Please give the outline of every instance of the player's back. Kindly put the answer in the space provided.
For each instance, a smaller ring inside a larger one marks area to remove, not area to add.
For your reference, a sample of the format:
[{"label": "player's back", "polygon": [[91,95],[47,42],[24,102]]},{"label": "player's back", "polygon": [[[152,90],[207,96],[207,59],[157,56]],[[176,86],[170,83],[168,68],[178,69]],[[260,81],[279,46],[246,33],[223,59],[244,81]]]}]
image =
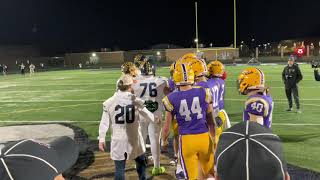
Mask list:
[{"label": "player's back", "polygon": [[199,86],[205,88],[209,88],[207,81],[201,81],[196,83],[195,82],[195,86]]},{"label": "player's back", "polygon": [[177,91],[169,94],[164,100],[164,106],[167,108],[171,108],[173,115],[176,116],[179,128],[179,135],[194,134],[198,134],[208,132],[206,117],[206,113],[208,106],[211,101],[211,95],[210,91],[205,89],[201,87],[193,87],[192,89],[185,91]]},{"label": "player's back", "polygon": [[123,92],[117,91],[113,96],[103,103],[105,113],[106,112],[107,112],[111,120],[112,126],[112,139],[122,141],[126,141],[133,142],[135,141],[130,138],[138,138],[139,126],[138,117],[139,119],[139,113],[133,103],[132,96],[133,96],[131,93],[127,92]]},{"label": "player's back", "polygon": [[218,114],[219,110],[219,106],[220,92],[221,94],[220,90],[220,86],[219,81],[215,78],[210,78],[212,79],[208,79],[207,84],[210,90],[211,90],[212,96],[212,102],[213,108],[215,112],[215,114]]},{"label": "player's back", "polygon": [[256,94],[256,95],[249,96],[245,104],[245,109],[243,115],[243,120],[248,120],[250,119],[250,115],[248,114],[252,114],[258,116],[263,117],[263,125],[269,128],[271,127],[272,121],[272,116],[274,105],[274,103],[271,96],[269,95],[260,94]]},{"label": "player's back", "polygon": [[155,103],[156,108],[155,111],[159,114],[163,112],[162,110],[161,102],[164,96],[164,89],[167,85],[168,83],[168,79],[164,77],[154,76],[140,76],[136,78],[137,82],[138,83],[133,84],[133,86],[134,94],[138,97],[146,101],[151,101],[149,102]]},{"label": "player's back", "polygon": [[220,78],[216,78],[217,81],[219,85],[219,90],[218,101],[218,105],[220,110],[223,109],[224,109],[224,105],[225,89],[225,80],[224,80]]},{"label": "player's back", "polygon": [[173,79],[171,77],[168,81],[169,88],[170,92],[172,92],[176,90],[176,87]]}]

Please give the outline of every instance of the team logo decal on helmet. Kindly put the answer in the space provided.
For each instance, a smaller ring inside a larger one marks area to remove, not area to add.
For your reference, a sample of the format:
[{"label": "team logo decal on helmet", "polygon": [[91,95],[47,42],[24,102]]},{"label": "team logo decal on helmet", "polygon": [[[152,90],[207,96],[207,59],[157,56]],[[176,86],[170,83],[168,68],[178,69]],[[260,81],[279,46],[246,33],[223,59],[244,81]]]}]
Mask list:
[{"label": "team logo decal on helmet", "polygon": [[190,65],[188,64],[180,64],[178,65],[177,65],[175,70],[173,74],[173,79],[176,85],[190,85],[194,83],[194,73]]}]

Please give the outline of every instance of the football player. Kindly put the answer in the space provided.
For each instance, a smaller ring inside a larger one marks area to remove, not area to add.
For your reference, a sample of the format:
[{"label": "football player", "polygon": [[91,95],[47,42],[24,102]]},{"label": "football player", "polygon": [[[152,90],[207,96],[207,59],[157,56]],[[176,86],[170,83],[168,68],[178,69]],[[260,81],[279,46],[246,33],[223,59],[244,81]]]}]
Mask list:
[{"label": "football player", "polygon": [[139,73],[138,69],[135,65],[134,63],[130,62],[125,62],[123,65],[122,63],[121,70],[123,74],[127,74],[135,78],[136,77],[137,77]]},{"label": "football player", "polygon": [[[135,95],[145,101],[145,104],[148,110],[153,113],[156,120],[156,122],[161,122],[163,115],[164,109],[163,111],[162,100],[169,88],[168,85],[168,79],[164,77],[156,76],[155,75],[154,65],[153,67],[147,60],[142,66],[140,70],[142,74],[136,78],[137,82],[132,86]],[[154,167],[152,171],[152,175],[156,176],[164,173],[166,169],[160,165],[160,140],[161,124],[159,123],[150,123],[141,119],[140,124],[143,137],[146,143],[148,133],[150,138],[152,158],[154,162]]]},{"label": "football player", "polygon": [[257,68],[251,67],[243,70],[238,77],[238,86],[239,92],[243,95],[247,95],[248,98],[245,104],[245,108],[243,114],[243,120],[246,121],[248,120],[255,121],[264,126],[271,129],[272,119],[272,114],[274,106],[274,103],[270,94],[269,93],[269,89],[265,85],[265,76],[263,72]]},{"label": "football player", "polygon": [[[210,90],[198,86],[193,88],[194,80],[194,72],[188,63],[184,64],[180,63],[176,67],[173,75],[175,83],[179,88],[179,91],[173,92],[168,95],[162,100],[166,111],[165,120],[162,137],[164,140],[168,138],[171,122],[174,116],[176,117],[178,123],[179,133],[179,147],[181,164],[183,165],[184,174],[186,179],[198,179],[198,161],[200,161],[201,168],[206,178],[212,176],[213,172],[213,147],[212,140],[210,136],[209,129],[214,129],[214,121],[211,95]],[[214,132],[210,135],[214,137]]]},{"label": "football player", "polygon": [[226,73],[224,65],[220,62],[220,61],[216,60],[208,64],[208,68],[209,76],[208,84],[210,85],[212,92],[214,108],[218,110],[218,118],[222,124],[222,126],[218,127],[216,130],[216,140],[215,138],[216,145],[222,132],[222,131],[232,126],[231,125],[231,124],[228,116],[224,108],[225,87],[225,82],[223,78],[226,78]]},{"label": "football player", "polygon": [[127,74],[128,75],[122,75],[119,80],[117,85],[119,90],[110,98],[103,103],[103,112],[99,128],[99,149],[104,152],[105,150],[105,138],[111,121],[112,132],[111,139],[111,149],[110,154],[111,158],[115,163],[115,179],[124,179],[126,159],[136,160],[136,167],[139,175],[139,179],[146,179],[146,174],[145,172],[147,167],[145,159],[145,153],[146,149],[140,129],[139,118],[142,118],[146,121],[152,122],[156,120],[153,115],[144,105],[144,101],[136,97],[131,93],[132,91],[133,77]]}]

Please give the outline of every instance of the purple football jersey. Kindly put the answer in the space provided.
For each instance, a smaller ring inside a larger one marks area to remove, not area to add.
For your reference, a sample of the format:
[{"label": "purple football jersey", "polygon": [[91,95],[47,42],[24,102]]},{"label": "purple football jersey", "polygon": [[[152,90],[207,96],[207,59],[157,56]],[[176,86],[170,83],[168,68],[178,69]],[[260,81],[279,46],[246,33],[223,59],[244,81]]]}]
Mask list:
[{"label": "purple football jersey", "polygon": [[176,91],[171,93],[163,99],[164,106],[167,111],[172,112],[172,115],[176,117],[178,125],[179,135],[193,134],[199,134],[203,133],[208,132],[208,129],[206,117],[206,113],[209,103],[211,100],[211,96],[210,91],[205,89],[201,87],[193,87],[192,89],[185,91]]},{"label": "purple football jersey", "polygon": [[274,104],[271,96],[269,95],[264,95],[256,94],[258,95],[253,95],[248,98],[245,105],[245,109],[243,113],[243,117],[245,121],[250,119],[249,113],[254,115],[263,117],[263,125],[268,128],[270,128],[272,123],[272,118],[273,108]]},{"label": "purple football jersey", "polygon": [[223,109],[224,109],[224,105],[225,89],[225,82],[224,80],[220,78],[216,78],[217,82],[218,80],[219,88],[218,101],[218,105],[220,110]]},{"label": "purple football jersey", "polygon": [[172,92],[176,90],[176,87],[174,82],[172,78],[171,77],[168,81],[170,92]]},{"label": "purple football jersey", "polygon": [[200,86],[204,88],[209,88],[208,83],[207,85],[207,81],[203,81],[195,83],[195,86]]},{"label": "purple football jersey", "polygon": [[219,111],[219,98],[220,90],[219,81],[217,79],[213,78],[212,78],[207,81],[208,88],[210,89],[210,90],[212,94],[212,99],[213,109],[218,109]]}]

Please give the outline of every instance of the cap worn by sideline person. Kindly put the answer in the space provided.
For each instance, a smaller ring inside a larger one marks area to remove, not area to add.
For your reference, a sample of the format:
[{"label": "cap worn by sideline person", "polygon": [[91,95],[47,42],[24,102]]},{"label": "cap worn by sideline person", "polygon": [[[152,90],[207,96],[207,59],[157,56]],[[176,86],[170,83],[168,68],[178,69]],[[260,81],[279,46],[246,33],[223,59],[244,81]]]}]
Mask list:
[{"label": "cap worn by sideline person", "polygon": [[133,84],[134,80],[133,82],[133,77],[129,75],[125,74],[126,75],[122,75],[119,80],[120,81],[122,81],[124,86],[125,84],[126,86],[129,85]]},{"label": "cap worn by sideline person", "polygon": [[78,147],[74,141],[68,137],[64,136],[55,140],[48,144],[41,143],[34,140],[29,139],[20,141],[15,143],[11,143],[6,146],[2,149],[0,149],[0,180],[52,180],[54,179],[72,166],[76,161],[78,157],[79,151]]},{"label": "cap worn by sideline person", "polygon": [[215,159],[216,165],[215,167],[217,180],[269,180],[280,180],[291,179],[287,171],[287,166],[284,158],[282,146],[280,138],[277,135],[273,134],[271,130],[255,122],[248,121],[239,123],[222,133],[216,150]]},{"label": "cap worn by sideline person", "polygon": [[288,61],[295,61],[296,57],[292,55],[290,56],[289,57]]}]

